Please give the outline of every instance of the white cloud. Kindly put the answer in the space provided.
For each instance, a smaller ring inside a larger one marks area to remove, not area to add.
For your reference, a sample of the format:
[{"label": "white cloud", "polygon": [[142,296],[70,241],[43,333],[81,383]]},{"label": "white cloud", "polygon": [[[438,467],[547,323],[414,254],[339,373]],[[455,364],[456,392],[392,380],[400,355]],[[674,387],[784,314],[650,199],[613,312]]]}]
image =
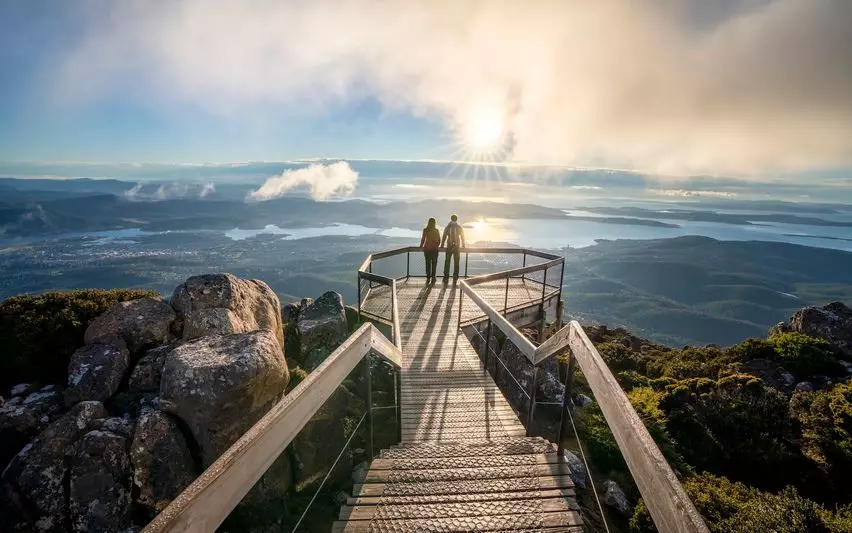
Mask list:
[{"label": "white cloud", "polygon": [[304,168],[284,171],[280,175],[271,177],[258,189],[249,193],[245,199],[256,201],[264,201],[279,197],[294,189],[301,188],[306,188],[313,199],[323,201],[332,197],[347,196],[354,192],[358,179],[358,173],[352,169],[345,160],[330,164],[314,163]]},{"label": "white cloud", "polygon": [[215,193],[215,185],[212,183],[206,183],[202,188],[199,194],[199,198],[204,198],[210,195]]},{"label": "white cloud", "polygon": [[164,183],[155,182],[147,184],[138,183],[131,188],[123,192],[125,198],[132,201],[159,201],[186,198],[203,198],[215,192],[215,185],[211,183],[199,184],[201,183],[170,182]]},{"label": "white cloud", "polygon": [[465,131],[481,112],[498,116],[511,130],[512,161],[619,166],[671,173],[704,172],[754,173],[852,164],[852,2],[844,0],[663,0],[646,2],[565,0],[495,1],[416,0],[396,1],[355,0],[296,2],[273,0],[176,0],[112,2],[95,0],[91,27],[61,63],[58,91],[66,98],[93,98],[105,91],[120,91],[145,99],[166,99],[170,105],[189,101],[238,118],[266,112],[271,104],[289,106],[302,112],[323,109],[326,103],[372,96],[387,106],[441,119],[452,130]]}]

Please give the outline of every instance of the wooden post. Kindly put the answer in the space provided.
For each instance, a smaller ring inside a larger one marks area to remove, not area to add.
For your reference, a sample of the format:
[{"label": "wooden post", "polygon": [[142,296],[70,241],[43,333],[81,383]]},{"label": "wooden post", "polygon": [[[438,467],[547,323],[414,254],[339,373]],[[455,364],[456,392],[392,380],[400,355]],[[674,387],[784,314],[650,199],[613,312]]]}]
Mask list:
[{"label": "wooden post", "polygon": [[564,390],[557,447],[557,451],[560,461],[563,457],[564,445],[568,430],[569,416],[569,409],[572,409],[573,403],[571,399],[573,386],[573,380],[576,364],[576,360],[572,352],[569,351],[569,356],[568,367],[564,383]]},{"label": "wooden post", "polygon": [[508,309],[508,305],[509,283],[510,279],[508,275],[506,278],[505,296],[504,303],[504,317],[507,313]]},{"label": "wooden post", "polygon": [[527,421],[527,425],[526,436],[531,437],[533,432],[534,416],[536,401],[537,380],[538,372],[538,366],[533,366],[532,380],[529,395],[529,403]]},{"label": "wooden post", "polygon": [[364,369],[365,392],[366,422],[366,428],[365,449],[367,455],[371,460],[374,456],[373,451],[373,418],[372,395],[371,370],[372,353],[368,353],[363,359]]},{"label": "wooden post", "polygon": [[397,441],[401,443],[402,437],[402,430],[401,395],[401,369],[396,368],[394,374],[394,394],[396,410],[397,434]]},{"label": "wooden post", "polygon": [[410,275],[410,252],[406,252],[406,280],[409,279]]}]

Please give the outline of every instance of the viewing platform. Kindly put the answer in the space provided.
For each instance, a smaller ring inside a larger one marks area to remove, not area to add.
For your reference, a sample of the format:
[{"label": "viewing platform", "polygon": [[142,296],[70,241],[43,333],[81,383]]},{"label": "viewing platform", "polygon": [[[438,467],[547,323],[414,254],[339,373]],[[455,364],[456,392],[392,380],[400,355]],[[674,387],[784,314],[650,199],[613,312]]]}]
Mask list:
[{"label": "viewing platform", "polygon": [[[563,454],[571,429],[579,440],[573,418],[572,386],[575,369],[581,368],[587,386],[609,427],[659,532],[706,533],[707,527],[599,353],[576,321],[562,324],[563,258],[538,251],[513,248],[464,248],[463,269],[458,282],[428,284],[422,272],[422,250],[412,247],[370,255],[358,270],[358,328],[147,526],[146,532],[213,531],[223,523],[304,429],[318,417],[323,423],[344,424],[344,420],[323,418],[327,402],[341,391],[350,398],[354,389],[364,394],[362,413],[323,475],[311,479],[313,495],[294,520],[287,503],[293,492],[282,494],[280,531],[316,530],[308,512],[343,463],[357,456],[364,463],[331,528],[337,532],[583,531],[586,526],[605,524],[601,503],[581,444],[578,450],[585,464],[588,489],[598,504],[589,521],[582,516],[570,465]],[[568,361],[559,401],[537,402],[536,393],[543,365],[564,354]],[[560,406],[558,432],[545,438],[535,435],[536,406],[542,402]],[[388,431],[381,432],[384,449],[374,450],[375,429],[394,428],[397,436],[389,442]],[[516,360],[511,363],[524,376],[515,376],[506,364],[502,348],[509,345]],[[382,390],[380,402],[372,395],[376,378],[391,390]],[[521,389],[511,404],[501,386]],[[494,374],[511,377],[498,387]],[[393,414],[394,420],[382,418],[381,413]]]}]

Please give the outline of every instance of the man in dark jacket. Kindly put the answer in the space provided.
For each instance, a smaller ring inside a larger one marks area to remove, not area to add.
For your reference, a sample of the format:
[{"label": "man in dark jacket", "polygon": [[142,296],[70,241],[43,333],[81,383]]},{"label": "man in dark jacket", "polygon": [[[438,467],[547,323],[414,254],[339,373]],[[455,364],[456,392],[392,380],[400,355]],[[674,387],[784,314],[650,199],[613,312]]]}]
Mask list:
[{"label": "man in dark jacket", "polygon": [[446,284],[449,280],[450,259],[453,258],[454,262],[454,273],[453,271],[454,284],[457,280],[459,275],[460,250],[466,246],[464,234],[462,226],[457,222],[458,218],[457,215],[453,214],[450,221],[444,229],[441,245],[442,247],[446,244],[443,282]]}]

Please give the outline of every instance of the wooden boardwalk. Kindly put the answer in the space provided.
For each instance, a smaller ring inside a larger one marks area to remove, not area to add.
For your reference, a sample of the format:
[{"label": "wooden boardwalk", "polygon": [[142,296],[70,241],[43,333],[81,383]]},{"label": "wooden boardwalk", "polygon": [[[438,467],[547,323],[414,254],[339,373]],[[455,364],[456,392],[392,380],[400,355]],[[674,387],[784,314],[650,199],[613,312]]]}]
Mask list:
[{"label": "wooden boardwalk", "polygon": [[[574,498],[574,488],[567,466],[556,458],[554,445],[542,439],[525,437],[524,427],[480,361],[472,345],[458,327],[459,290],[452,285],[426,285],[422,279],[413,279],[397,284],[397,290],[403,357],[401,390],[402,422],[402,443],[381,453],[342,510],[334,531],[581,531],[581,520]],[[509,309],[541,301],[541,285],[528,280],[512,279],[507,302]],[[387,290],[375,289],[361,307],[371,313],[386,317],[390,304]],[[497,308],[505,306],[505,281],[476,286],[476,291]],[[473,303],[467,301],[463,319],[480,315]]]}]

